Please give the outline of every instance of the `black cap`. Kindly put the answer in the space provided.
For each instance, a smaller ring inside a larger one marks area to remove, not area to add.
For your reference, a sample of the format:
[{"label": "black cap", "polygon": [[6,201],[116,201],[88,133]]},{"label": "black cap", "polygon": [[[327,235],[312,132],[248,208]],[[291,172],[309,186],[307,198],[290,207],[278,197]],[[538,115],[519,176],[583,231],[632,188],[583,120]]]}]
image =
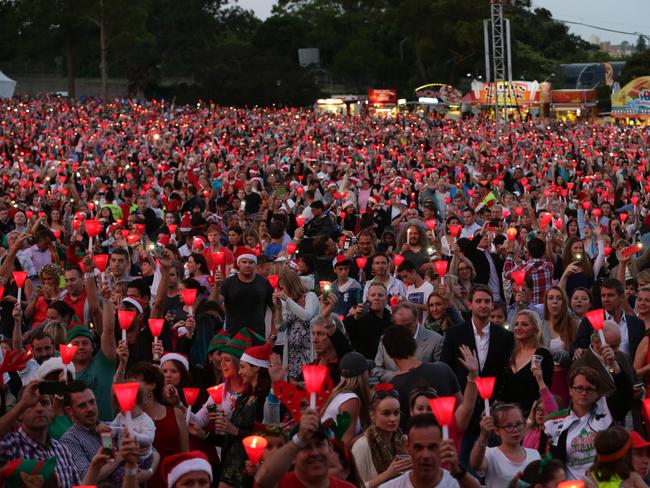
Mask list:
[{"label": "black cap", "polygon": [[361,353],[354,351],[344,355],[339,362],[339,367],[340,375],[343,377],[349,378],[361,375],[368,370],[368,361]]}]

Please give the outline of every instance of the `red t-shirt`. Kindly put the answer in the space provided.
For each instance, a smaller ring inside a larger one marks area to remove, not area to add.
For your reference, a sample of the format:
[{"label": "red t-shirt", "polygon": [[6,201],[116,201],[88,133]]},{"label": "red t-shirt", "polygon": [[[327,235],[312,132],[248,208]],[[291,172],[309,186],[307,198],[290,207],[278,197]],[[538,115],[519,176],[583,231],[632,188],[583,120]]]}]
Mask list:
[{"label": "red t-shirt", "polygon": [[74,298],[68,293],[64,296],[63,301],[72,307],[76,316],[85,322],[85,316],[84,311],[87,294],[85,287],[82,292],[78,297]]},{"label": "red t-shirt", "polygon": [[[280,481],[278,485],[279,488],[309,488],[302,484],[296,477],[295,472],[291,471],[284,476]],[[329,476],[329,488],[354,488],[354,485],[346,481]]]}]

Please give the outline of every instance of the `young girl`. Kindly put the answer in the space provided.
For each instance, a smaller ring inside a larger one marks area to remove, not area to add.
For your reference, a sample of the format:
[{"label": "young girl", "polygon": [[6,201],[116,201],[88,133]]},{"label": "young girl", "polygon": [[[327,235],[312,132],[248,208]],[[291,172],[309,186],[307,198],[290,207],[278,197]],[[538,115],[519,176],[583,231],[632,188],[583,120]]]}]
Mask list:
[{"label": "young girl", "polygon": [[[477,442],[473,447],[470,457],[470,466],[480,474],[485,476],[487,488],[501,488],[508,485],[511,480],[531,462],[540,459],[539,451],[533,449],[521,447],[521,442],[523,438],[525,423],[521,409],[516,404],[497,404],[491,408],[493,416],[485,416],[481,419],[480,426],[481,431]],[[491,432],[495,432],[502,442],[498,447],[488,448],[487,442]]]},{"label": "young girl", "polygon": [[512,488],[557,488],[558,484],[565,480],[564,468],[561,462],[551,458],[547,463],[546,460],[533,461],[520,473],[514,478],[508,486]]},{"label": "young girl", "polygon": [[[152,447],[155,436],[155,424],[151,417],[144,412],[142,408],[142,398],[141,391],[138,391],[136,404],[131,412],[132,421],[130,427],[133,429],[128,434],[138,442],[139,449],[138,468],[142,470],[147,470],[152,467],[154,456],[153,447]],[[119,412],[111,424],[112,435],[115,445],[119,445],[124,432],[127,427],[126,416],[123,412]],[[115,483],[121,483],[124,477],[124,464],[122,463],[111,475],[111,480]]]},{"label": "young girl", "polygon": [[627,488],[646,488],[647,486],[640,475],[633,471],[630,432],[622,426],[614,426],[597,433],[594,443],[596,450],[596,461],[584,478],[587,486],[598,488],[612,488],[616,487]]}]

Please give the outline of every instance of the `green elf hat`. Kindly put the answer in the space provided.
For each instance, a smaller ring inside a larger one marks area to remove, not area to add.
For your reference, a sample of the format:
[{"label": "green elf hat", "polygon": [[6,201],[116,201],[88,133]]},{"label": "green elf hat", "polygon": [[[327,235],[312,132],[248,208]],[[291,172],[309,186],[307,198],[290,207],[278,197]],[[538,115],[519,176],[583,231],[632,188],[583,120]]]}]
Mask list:
[{"label": "green elf hat", "polygon": [[0,481],[4,487],[11,488],[41,488],[54,474],[57,463],[56,458],[52,457],[45,461],[16,459],[8,463],[0,472]]},{"label": "green elf hat", "polygon": [[241,328],[225,345],[221,346],[221,352],[230,354],[240,359],[245,350],[253,345],[262,344],[265,342],[264,338],[253,331],[249,328]]},{"label": "green elf hat", "polygon": [[68,329],[70,329],[76,326],[85,326],[85,322],[75,315],[73,315],[69,324]]},{"label": "green elf hat", "polygon": [[80,336],[88,338],[92,341],[93,339],[93,333],[90,328],[86,327],[82,325],[76,325],[68,329],[67,343],[69,343],[75,338]]},{"label": "green elf hat", "polygon": [[210,342],[207,350],[208,354],[212,353],[216,350],[221,350],[221,348],[227,344],[229,340],[228,334],[223,330],[221,330],[215,335]]}]

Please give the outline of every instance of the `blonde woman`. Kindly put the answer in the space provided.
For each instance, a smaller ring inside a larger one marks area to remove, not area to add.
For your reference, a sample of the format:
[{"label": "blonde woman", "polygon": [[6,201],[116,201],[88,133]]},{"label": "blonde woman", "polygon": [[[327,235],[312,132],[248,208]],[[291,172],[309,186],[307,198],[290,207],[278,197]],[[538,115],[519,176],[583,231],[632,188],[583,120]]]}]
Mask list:
[{"label": "blonde woman", "polygon": [[461,311],[467,311],[469,308],[469,304],[468,299],[469,291],[473,285],[473,281],[477,275],[475,267],[471,261],[458,253],[455,253],[451,261],[449,268],[449,274],[453,275],[457,278],[457,282],[460,289],[460,301],[463,307]]},{"label": "blonde woman", "polygon": [[279,274],[278,287],[273,296],[275,307],[275,323],[281,323],[280,331],[286,331],[286,340],[284,344],[283,364],[288,366],[289,377],[296,380],[300,378],[302,365],[312,363],[314,359],[310,328],[310,321],[319,313],[319,303],[317,295],[307,289],[297,274],[289,269],[285,269]]},{"label": "blonde woman", "polygon": [[62,291],[60,288],[60,279],[63,273],[61,268],[55,264],[46,264],[39,273],[41,285],[37,286],[25,310],[25,318],[32,321],[32,326],[35,327],[44,322],[47,318],[47,309],[49,304],[62,298]]},{"label": "blonde woman", "polygon": [[369,411],[371,394],[368,382],[368,364],[366,358],[358,352],[349,352],[342,357],[339,364],[341,378],[338,384],[333,390],[327,401],[321,410],[322,423],[330,419],[336,421],[338,415],[346,412],[350,415],[351,421],[341,440],[350,448],[353,440],[362,433],[364,429],[370,425]]},{"label": "blonde woman", "polygon": [[540,342],[541,334],[540,320],[535,312],[528,310],[521,310],[515,316],[513,322],[513,331],[515,339],[515,345],[509,362],[503,374],[499,378],[495,398],[506,403],[518,403],[526,416],[539,396],[538,384],[533,373],[533,366],[540,366],[545,385],[551,385],[553,374],[553,358],[549,350],[542,346]]},{"label": "blonde woman", "polygon": [[57,351],[59,350],[59,344],[67,344],[67,329],[65,325],[61,322],[57,321],[51,321],[43,328],[43,332],[51,337],[53,341],[54,345],[54,350]]}]

